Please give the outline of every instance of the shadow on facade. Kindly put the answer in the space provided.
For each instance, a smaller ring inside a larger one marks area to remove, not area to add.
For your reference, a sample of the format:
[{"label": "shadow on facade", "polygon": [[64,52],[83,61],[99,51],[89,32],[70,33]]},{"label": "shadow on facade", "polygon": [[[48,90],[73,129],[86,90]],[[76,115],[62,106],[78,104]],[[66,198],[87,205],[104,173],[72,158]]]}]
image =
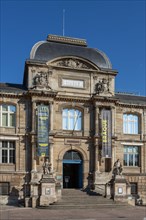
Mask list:
[{"label": "shadow on facade", "polygon": [[19,190],[14,187],[12,187],[12,189],[9,195],[8,200],[8,204],[7,202],[8,205],[17,206],[19,205]]}]

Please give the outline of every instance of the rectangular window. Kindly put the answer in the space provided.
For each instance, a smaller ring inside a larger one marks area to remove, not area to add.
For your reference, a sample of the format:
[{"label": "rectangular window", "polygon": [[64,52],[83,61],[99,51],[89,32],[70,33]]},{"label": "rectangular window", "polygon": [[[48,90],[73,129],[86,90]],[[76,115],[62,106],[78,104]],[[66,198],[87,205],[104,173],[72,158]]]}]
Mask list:
[{"label": "rectangular window", "polygon": [[0,144],[0,163],[15,163],[15,142],[13,141],[1,141]]},{"label": "rectangular window", "polygon": [[77,131],[81,130],[82,126],[82,112],[78,111],[80,110],[72,109],[63,109],[62,120],[62,124],[63,122],[62,126],[64,130],[73,130]]},{"label": "rectangular window", "polygon": [[140,164],[140,147],[138,146],[124,146],[124,166],[139,166]]},{"label": "rectangular window", "polygon": [[9,183],[7,182],[0,182],[0,195],[9,195]]},{"label": "rectangular window", "polygon": [[2,105],[0,105],[0,126],[7,127],[15,127],[16,121],[15,123],[16,119],[16,107],[12,105],[8,105],[4,104]]}]

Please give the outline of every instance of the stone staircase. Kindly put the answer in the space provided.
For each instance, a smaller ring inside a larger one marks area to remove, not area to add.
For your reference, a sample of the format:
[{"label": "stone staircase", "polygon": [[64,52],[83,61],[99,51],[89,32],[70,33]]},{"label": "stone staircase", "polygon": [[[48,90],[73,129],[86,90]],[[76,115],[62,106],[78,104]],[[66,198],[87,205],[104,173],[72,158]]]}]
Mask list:
[{"label": "stone staircase", "polygon": [[[55,203],[50,205],[48,208],[51,209],[95,209],[99,207],[102,208],[107,207],[111,207],[113,208],[121,206],[121,203],[115,202],[113,200],[105,198],[92,191],[86,191],[78,189],[63,189],[62,193],[62,197],[59,201]],[[127,204],[122,204],[122,206],[125,205]]]}]

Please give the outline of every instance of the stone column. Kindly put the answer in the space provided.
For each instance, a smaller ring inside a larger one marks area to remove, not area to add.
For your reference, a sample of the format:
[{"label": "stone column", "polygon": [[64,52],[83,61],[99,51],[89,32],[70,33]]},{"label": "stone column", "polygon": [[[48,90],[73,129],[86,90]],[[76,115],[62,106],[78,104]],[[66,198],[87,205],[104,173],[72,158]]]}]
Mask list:
[{"label": "stone column", "polygon": [[91,107],[87,106],[89,107],[85,107],[84,110],[84,134],[85,136],[89,136],[90,124],[90,120],[89,115],[90,117],[89,112],[89,108]]},{"label": "stone column", "polygon": [[99,136],[99,123],[100,125],[99,121],[99,117],[100,119],[99,114],[99,107],[97,103],[95,103],[95,135],[98,136]]},{"label": "stone column", "polygon": [[36,140],[35,136],[36,132],[36,103],[34,100],[32,103],[32,141],[31,139],[32,145],[32,170],[36,171]]},{"label": "stone column", "polygon": [[99,166],[100,168],[100,164],[99,157],[100,159],[99,144],[99,135],[100,137],[99,132],[99,128],[100,124],[99,121],[100,117],[99,113],[99,109],[96,103],[95,106],[96,107],[95,110],[95,139],[94,143],[95,149],[95,171],[98,171],[98,173],[100,169]]},{"label": "stone column", "polygon": [[50,131],[54,131],[53,130],[54,121],[53,116],[54,118],[53,113],[54,113],[53,108],[53,102],[50,102]]},{"label": "stone column", "polygon": [[36,132],[36,102],[34,101],[32,101],[32,132]]},{"label": "stone column", "polygon": [[[36,171],[36,144],[34,140],[32,142],[32,170],[35,171]],[[31,138],[34,139],[34,137]]]},{"label": "stone column", "polygon": [[49,142],[49,159],[51,164],[51,168],[53,172],[54,163],[53,162],[53,144],[52,140],[50,141]]}]

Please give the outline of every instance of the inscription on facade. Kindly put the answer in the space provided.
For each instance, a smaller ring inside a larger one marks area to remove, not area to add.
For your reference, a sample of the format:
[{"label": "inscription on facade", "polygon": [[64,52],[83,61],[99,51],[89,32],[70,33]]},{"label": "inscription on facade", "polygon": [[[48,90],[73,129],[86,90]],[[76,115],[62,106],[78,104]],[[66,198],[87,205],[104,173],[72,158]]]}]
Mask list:
[{"label": "inscription on facade", "polygon": [[84,81],[82,80],[76,80],[66,79],[62,79],[62,86],[67,87],[81,88],[84,88]]}]

